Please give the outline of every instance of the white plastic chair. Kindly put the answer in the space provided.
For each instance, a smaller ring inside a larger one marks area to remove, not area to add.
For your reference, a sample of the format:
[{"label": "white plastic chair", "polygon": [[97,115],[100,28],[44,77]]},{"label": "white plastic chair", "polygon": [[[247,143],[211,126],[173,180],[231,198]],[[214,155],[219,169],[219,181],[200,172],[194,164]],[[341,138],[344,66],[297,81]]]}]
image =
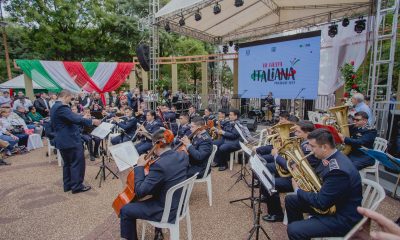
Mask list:
[{"label": "white plastic chair", "polygon": [[[160,222],[148,221],[143,221],[142,234],[142,240],[146,239],[145,238],[146,222],[153,226],[157,228],[168,228],[170,232],[170,240],[180,240],[179,231],[179,221],[186,217],[186,221],[188,238],[190,240],[192,239],[191,227],[191,223],[189,211],[189,202],[194,183],[197,177],[198,173],[195,174],[195,175],[188,179],[170,188],[167,193],[165,203],[163,214]],[[179,202],[178,207],[176,214],[175,223],[168,223],[172,201],[173,194],[179,189],[182,189],[182,191]]]},{"label": "white plastic chair", "polygon": [[48,155],[49,159],[49,163],[51,163],[52,159],[51,156],[53,152],[53,151],[55,148],[57,153],[56,156],[58,162],[58,166],[60,166],[61,167],[63,163],[63,159],[62,158],[59,150],[54,147],[56,146],[51,145],[51,143],[49,139],[50,138],[45,137],[46,141],[47,139]]},{"label": "white plastic chair", "polygon": [[308,119],[314,124],[318,123],[317,120],[316,112],[312,111],[308,111]]},{"label": "white plastic chair", "polygon": [[[367,167],[359,171],[362,178],[365,178],[367,173],[373,173],[375,177],[376,182],[379,183],[379,161],[375,160],[375,164],[372,166]],[[374,150],[379,151],[385,152],[387,148],[388,142],[387,140],[379,137],[376,137],[374,142],[373,147]]]},{"label": "white plastic chair", "polygon": [[[381,202],[383,201],[386,195],[384,190],[382,186],[378,184],[378,183],[368,179],[362,179],[363,193],[363,197],[361,206],[368,209],[372,210],[376,210]],[[331,240],[338,239],[348,239],[349,236],[346,235],[344,238],[332,237],[316,238],[312,238],[315,239]]]},{"label": "white plastic chair", "polygon": [[209,205],[212,206],[212,189],[211,172],[208,174],[207,174],[210,168],[210,166],[213,161],[218,147],[215,145],[213,145],[213,149],[211,154],[209,158],[208,159],[207,167],[206,168],[203,177],[199,179],[195,179],[195,183],[199,183],[206,182],[207,184],[207,193],[209,200]]},{"label": "white plastic chair", "polygon": [[265,145],[265,144],[267,140],[266,136],[268,135],[267,129],[265,128],[266,129],[262,129],[260,133],[259,142],[257,146],[258,147]]}]

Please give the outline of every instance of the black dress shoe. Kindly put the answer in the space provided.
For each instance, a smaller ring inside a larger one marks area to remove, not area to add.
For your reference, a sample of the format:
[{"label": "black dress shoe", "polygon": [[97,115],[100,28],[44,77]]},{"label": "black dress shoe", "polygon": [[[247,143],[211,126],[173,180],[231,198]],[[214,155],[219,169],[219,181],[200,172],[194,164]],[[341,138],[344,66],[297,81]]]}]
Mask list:
[{"label": "black dress shoe", "polygon": [[64,192],[68,192],[72,190],[71,189],[64,189]]},{"label": "black dress shoe", "polygon": [[0,160],[0,165],[10,165],[10,163],[8,163],[5,161],[1,159]]},{"label": "black dress shoe", "polygon": [[218,169],[218,171],[224,171],[229,168],[226,166],[220,166]]},{"label": "black dress shoe", "polygon": [[155,233],[154,240],[163,240],[164,238],[163,239],[163,234],[160,228],[155,228]]},{"label": "black dress shoe", "polygon": [[83,188],[76,190],[72,190],[72,194],[73,194],[89,191],[91,188],[91,186],[84,186]]},{"label": "black dress shoe", "polygon": [[282,222],[284,217],[279,215],[271,215],[269,214],[264,216],[261,218],[265,221],[270,222]]},{"label": "black dress shoe", "polygon": [[218,163],[214,162],[212,162],[211,165],[211,167],[218,167]]}]

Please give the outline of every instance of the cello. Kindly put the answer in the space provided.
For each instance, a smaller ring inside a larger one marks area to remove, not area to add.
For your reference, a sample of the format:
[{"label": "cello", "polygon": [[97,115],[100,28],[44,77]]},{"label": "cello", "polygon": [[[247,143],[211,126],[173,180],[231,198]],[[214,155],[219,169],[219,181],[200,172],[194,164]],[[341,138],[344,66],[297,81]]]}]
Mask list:
[{"label": "cello", "polygon": [[[120,216],[120,210],[127,204],[134,200],[136,197],[134,186],[135,186],[134,180],[135,178],[133,169],[131,169],[127,177],[126,184],[124,189],[116,198],[113,202],[112,206],[118,217]],[[157,141],[145,157],[145,161],[150,160],[144,167],[145,175],[148,175],[151,165],[156,162],[160,158],[155,156],[155,151],[164,145],[172,142],[174,138],[173,133],[169,130],[164,130],[164,138]]]}]

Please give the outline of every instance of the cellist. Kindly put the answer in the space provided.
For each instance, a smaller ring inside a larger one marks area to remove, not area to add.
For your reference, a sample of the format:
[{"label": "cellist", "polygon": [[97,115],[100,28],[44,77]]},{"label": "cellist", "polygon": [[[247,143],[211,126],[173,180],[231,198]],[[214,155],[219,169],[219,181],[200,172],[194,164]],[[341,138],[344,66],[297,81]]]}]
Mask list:
[{"label": "cellist", "polygon": [[[211,155],[213,147],[211,138],[207,131],[204,128],[205,122],[202,117],[197,116],[193,118],[190,125],[190,129],[194,134],[191,141],[186,135],[181,138],[181,141],[186,148],[189,155],[189,161],[190,165],[188,171],[188,178],[192,176],[198,172],[199,173],[197,178],[202,178],[205,173],[206,168],[209,156]],[[209,172],[205,174],[209,174],[210,170],[209,168]]]},{"label": "cellist", "polygon": [[[171,150],[172,139],[165,138],[165,132],[170,130],[159,129],[152,136],[152,141],[153,145],[159,145],[154,151],[156,160],[150,158],[145,161],[145,154],[141,155],[138,160],[137,165],[134,169],[134,184],[135,196],[139,199],[151,195],[151,198],[143,201],[135,201],[123,206],[120,212],[121,230],[121,238],[129,240],[137,240],[136,219],[142,219],[152,221],[160,221],[163,214],[167,191],[176,184],[186,180],[187,170],[189,164],[188,155]],[[173,197],[170,216],[175,216],[179,202],[180,195],[176,193]],[[150,161],[154,161],[149,168],[149,173],[145,176],[145,167]],[[175,219],[169,218],[170,222],[175,221]]]}]

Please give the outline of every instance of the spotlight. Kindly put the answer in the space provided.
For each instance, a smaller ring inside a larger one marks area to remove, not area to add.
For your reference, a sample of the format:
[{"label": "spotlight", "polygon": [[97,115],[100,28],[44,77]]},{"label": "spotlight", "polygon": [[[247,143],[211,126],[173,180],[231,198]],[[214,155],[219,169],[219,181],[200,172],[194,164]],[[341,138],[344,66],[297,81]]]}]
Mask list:
[{"label": "spotlight", "polygon": [[200,21],[202,18],[202,16],[199,9],[198,9],[196,13],[195,14],[195,19],[196,21]]},{"label": "spotlight", "polygon": [[347,27],[348,26],[350,22],[348,18],[344,18],[342,22],[342,25],[343,27]]},{"label": "spotlight", "polygon": [[237,43],[235,43],[234,49],[237,53],[239,50],[239,44]]},{"label": "spotlight", "polygon": [[166,22],[165,27],[164,27],[166,32],[170,32],[171,30],[169,23],[170,22]]},{"label": "spotlight", "polygon": [[221,11],[221,6],[217,1],[213,8],[213,10],[214,14],[219,14]]},{"label": "spotlight", "polygon": [[354,31],[358,33],[362,33],[365,30],[366,26],[366,20],[361,17],[360,16],[359,20],[358,20],[355,22]]},{"label": "spotlight", "polygon": [[179,24],[181,27],[185,25],[185,20],[183,16],[183,14],[180,20],[179,19]]},{"label": "spotlight", "polygon": [[243,0],[235,0],[235,4],[234,2],[235,7],[239,7],[243,6],[244,2]]},{"label": "spotlight", "polygon": [[328,35],[332,38],[336,36],[338,32],[338,25],[333,23],[331,24],[333,25],[329,26]]},{"label": "spotlight", "polygon": [[228,45],[225,44],[223,47],[223,53],[226,54],[228,53],[229,49]]},{"label": "spotlight", "polygon": [[232,42],[234,41],[229,41],[229,46],[232,47],[234,43]]}]

